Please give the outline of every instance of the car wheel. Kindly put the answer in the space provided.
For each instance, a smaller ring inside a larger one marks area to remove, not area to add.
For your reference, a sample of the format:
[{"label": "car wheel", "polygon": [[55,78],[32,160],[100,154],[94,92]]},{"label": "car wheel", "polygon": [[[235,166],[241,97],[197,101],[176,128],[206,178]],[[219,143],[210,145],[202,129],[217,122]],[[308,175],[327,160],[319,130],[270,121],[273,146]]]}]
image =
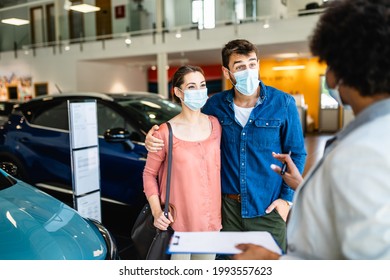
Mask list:
[{"label": "car wheel", "polygon": [[16,168],[16,174],[14,175],[13,176],[21,180],[26,181],[28,182],[28,178],[27,173],[20,160],[13,156],[7,155],[0,155],[0,162],[5,162],[13,164]]}]

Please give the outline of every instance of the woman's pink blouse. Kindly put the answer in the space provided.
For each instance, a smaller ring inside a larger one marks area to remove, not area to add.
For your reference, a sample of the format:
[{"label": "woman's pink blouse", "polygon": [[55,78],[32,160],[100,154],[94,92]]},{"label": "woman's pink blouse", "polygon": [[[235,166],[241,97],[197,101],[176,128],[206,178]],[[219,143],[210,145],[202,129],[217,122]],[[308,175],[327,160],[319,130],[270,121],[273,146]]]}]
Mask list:
[{"label": "woman's pink blouse", "polygon": [[[176,231],[184,231],[188,232],[197,231],[219,231],[221,227],[221,192],[220,169],[220,151],[221,127],[217,119],[213,116],[209,116],[212,126],[212,133],[206,140],[192,142],[181,140],[173,136],[172,170],[171,177],[170,203],[173,207],[174,222],[171,226]],[[161,203],[165,202],[167,163],[166,158],[168,146],[168,126],[164,123],[154,135],[157,137],[164,140],[164,147],[161,151],[148,153],[147,159],[143,174],[144,191],[147,198],[155,194],[160,195]]]}]

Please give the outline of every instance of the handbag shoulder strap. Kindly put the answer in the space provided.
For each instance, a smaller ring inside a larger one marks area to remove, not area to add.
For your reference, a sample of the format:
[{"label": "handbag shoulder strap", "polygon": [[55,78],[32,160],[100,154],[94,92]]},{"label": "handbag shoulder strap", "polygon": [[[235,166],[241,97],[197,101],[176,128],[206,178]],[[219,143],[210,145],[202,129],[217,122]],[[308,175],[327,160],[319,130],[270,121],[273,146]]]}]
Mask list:
[{"label": "handbag shoulder strap", "polygon": [[166,198],[164,210],[164,214],[168,219],[169,206],[170,186],[171,177],[172,159],[172,141],[173,143],[172,136],[172,128],[169,122],[166,122],[166,123],[168,127],[169,134],[168,147],[168,168],[167,172],[166,189]]}]

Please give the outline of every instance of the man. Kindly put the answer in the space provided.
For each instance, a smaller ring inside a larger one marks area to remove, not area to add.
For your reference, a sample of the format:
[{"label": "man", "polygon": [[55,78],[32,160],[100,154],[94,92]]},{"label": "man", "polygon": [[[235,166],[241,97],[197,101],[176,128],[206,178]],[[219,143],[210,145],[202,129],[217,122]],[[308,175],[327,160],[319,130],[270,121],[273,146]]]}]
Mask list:
[{"label": "man", "polygon": [[[292,160],[286,155],[273,154],[275,158],[287,163],[289,169],[282,178],[293,188],[299,186],[294,198],[294,205],[291,211],[288,224],[288,247],[287,254],[281,256],[254,244],[241,244],[236,247],[244,251],[234,256],[235,259],[277,259],[281,258],[308,259],[390,259],[390,134],[388,130],[390,119],[390,47],[390,0],[340,0],[331,2],[325,13],[321,16],[310,42],[311,52],[328,65],[326,80],[328,87],[333,90],[341,104],[350,104],[356,117],[346,128],[337,134],[333,142],[327,146],[323,157],[303,181]],[[275,172],[280,172],[280,167],[272,166]]]},{"label": "man", "polygon": [[[246,40],[239,39],[228,42],[222,50],[222,70],[225,78],[232,82],[234,88],[216,94],[209,98],[201,112],[217,117],[222,127],[221,152],[222,210],[222,219],[223,231],[267,231],[271,233],[281,248],[286,250],[286,226],[285,222],[293,196],[294,191],[276,174],[269,168],[270,164],[278,162],[271,155],[272,151],[280,153],[287,153],[291,150],[291,156],[296,163],[299,171],[303,172],[306,156],[303,134],[298,111],[293,97],[281,91],[263,84],[259,79],[259,67],[258,50],[254,45]],[[152,136],[153,128],[148,134],[145,143],[148,151],[153,151],[159,146]]]}]

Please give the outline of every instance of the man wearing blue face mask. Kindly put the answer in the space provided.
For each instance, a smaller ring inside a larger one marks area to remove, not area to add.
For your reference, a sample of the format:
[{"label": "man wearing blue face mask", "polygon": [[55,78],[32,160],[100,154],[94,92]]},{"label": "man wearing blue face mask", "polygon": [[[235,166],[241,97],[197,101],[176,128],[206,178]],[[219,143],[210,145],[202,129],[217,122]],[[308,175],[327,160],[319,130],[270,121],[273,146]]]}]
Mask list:
[{"label": "man wearing blue face mask", "polygon": [[258,50],[254,45],[246,40],[239,39],[228,42],[222,50],[222,70],[225,78],[232,82],[233,88],[214,95],[208,100],[202,111],[207,114],[217,116],[222,126],[221,153],[222,205],[222,217],[223,231],[269,231],[282,249],[286,250],[286,220],[294,192],[282,179],[269,168],[270,164],[276,163],[271,152],[284,153],[291,151],[291,155],[300,172],[303,172],[306,156],[303,133],[298,111],[293,97],[277,89],[265,85],[259,79],[259,67]]},{"label": "man wearing blue face mask", "polygon": [[[270,164],[278,164],[277,160],[272,156],[272,152],[283,153],[291,152],[291,157],[302,174],[306,157],[302,127],[294,98],[290,95],[272,87],[266,86],[259,79],[259,67],[258,50],[254,45],[246,40],[239,39],[228,42],[222,50],[222,70],[225,78],[232,82],[234,88],[216,94],[209,98],[202,110],[203,113],[217,117],[222,127],[221,152],[222,213],[222,231],[269,231],[282,249],[286,250],[286,220],[293,197],[294,191],[270,168]],[[147,134],[145,145],[148,151],[157,151],[161,146],[158,140],[151,137],[151,133]]]}]

